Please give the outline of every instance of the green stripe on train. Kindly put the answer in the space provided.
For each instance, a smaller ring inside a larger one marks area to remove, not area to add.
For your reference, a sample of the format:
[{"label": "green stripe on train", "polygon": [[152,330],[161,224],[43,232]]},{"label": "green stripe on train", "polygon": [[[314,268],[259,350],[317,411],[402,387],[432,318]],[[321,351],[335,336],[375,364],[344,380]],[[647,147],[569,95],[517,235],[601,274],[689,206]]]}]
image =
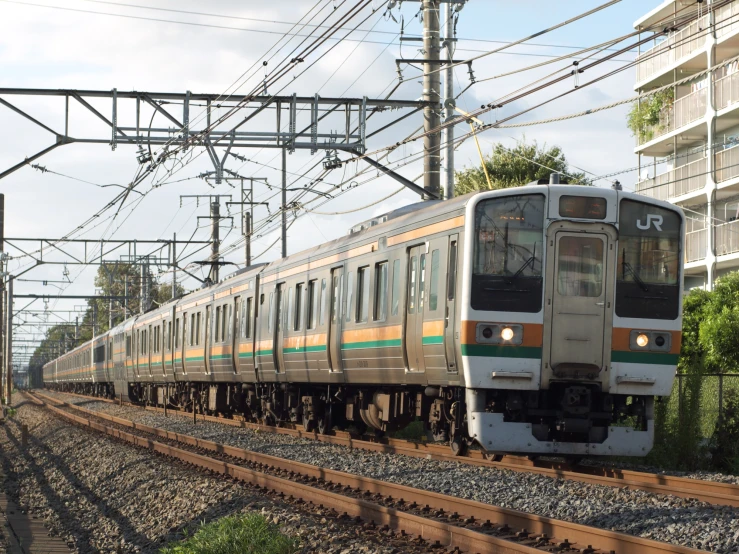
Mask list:
[{"label": "green stripe on train", "polygon": [[233,356],[230,353],[228,354],[210,355],[210,360],[229,359]]},{"label": "green stripe on train", "polygon": [[269,350],[261,350],[256,352],[256,355],[259,356],[265,356],[274,354],[272,349],[267,349]]},{"label": "green stripe on train", "polygon": [[677,365],[679,355],[675,354],[651,352],[612,351],[611,361],[615,362],[641,364],[672,365]]},{"label": "green stripe on train", "polygon": [[253,357],[253,353],[251,352],[240,352],[238,356],[240,358],[251,358]]},{"label": "green stripe on train", "polygon": [[461,344],[462,355],[470,357],[489,357],[512,358],[542,359],[542,347],[509,346],[474,344]]},{"label": "green stripe on train", "polygon": [[401,339],[390,339],[384,340],[369,341],[350,343],[344,343],[340,346],[342,350],[348,350],[370,348],[397,347],[401,346]]},{"label": "green stripe on train", "polygon": [[422,340],[422,344],[425,345],[432,345],[443,344],[444,338],[443,336],[424,336]]},{"label": "green stripe on train", "polygon": [[315,352],[322,352],[326,351],[326,345],[316,345],[312,346],[298,347],[283,348],[283,353],[286,354],[292,353]]}]

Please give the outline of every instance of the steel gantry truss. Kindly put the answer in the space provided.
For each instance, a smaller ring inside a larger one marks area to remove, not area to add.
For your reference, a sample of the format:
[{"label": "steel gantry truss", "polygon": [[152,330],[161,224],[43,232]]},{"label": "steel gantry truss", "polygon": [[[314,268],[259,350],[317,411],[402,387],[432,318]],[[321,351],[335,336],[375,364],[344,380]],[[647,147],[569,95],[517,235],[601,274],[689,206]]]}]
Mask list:
[{"label": "steel gantry truss", "polygon": [[[223,165],[228,154],[233,148],[281,148],[293,153],[296,149],[306,149],[314,153],[320,150],[337,150],[349,152],[365,152],[367,132],[366,121],[370,112],[401,109],[419,111],[429,103],[422,101],[358,98],[338,98],[314,96],[224,96],[220,94],[142,92],[138,91],[6,88],[0,88],[0,104],[53,135],[54,143],[0,173],[1,179],[60,146],[73,143],[108,144],[114,151],[118,145],[149,146],[149,152],[140,149],[139,162],[151,162],[151,146],[181,147],[204,146],[215,168],[217,180],[223,176]],[[57,129],[17,106],[17,97],[29,97],[38,100],[54,97],[64,101],[57,109],[63,120],[63,129]],[[74,117],[81,121],[85,112],[103,123],[104,133],[80,129],[79,135],[72,129]],[[236,111],[229,121],[212,127],[220,114],[231,110]],[[339,119],[343,128],[339,131],[319,129],[321,122],[330,116],[331,127],[337,128]],[[266,117],[272,111],[272,131],[253,130],[248,127],[265,127]],[[217,154],[215,146],[227,149],[222,156]],[[156,117],[167,122],[154,124]],[[73,103],[83,110],[71,109]]]}]

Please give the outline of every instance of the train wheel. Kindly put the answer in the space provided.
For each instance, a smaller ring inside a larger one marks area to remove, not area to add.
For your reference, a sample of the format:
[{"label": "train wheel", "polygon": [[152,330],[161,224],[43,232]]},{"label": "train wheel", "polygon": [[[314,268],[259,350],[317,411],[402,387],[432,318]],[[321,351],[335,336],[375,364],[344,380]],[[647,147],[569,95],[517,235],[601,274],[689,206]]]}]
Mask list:
[{"label": "train wheel", "polygon": [[461,434],[456,434],[450,441],[450,445],[452,452],[454,456],[460,456],[465,454],[467,450],[467,442]]},{"label": "train wheel", "polygon": [[487,453],[485,454],[484,455],[485,459],[489,461],[498,462],[502,461],[504,454]]},{"label": "train wheel", "polygon": [[333,427],[331,413],[330,408],[327,408],[325,414],[318,419],[317,426],[317,432],[320,434],[325,435],[329,433]]},{"label": "train wheel", "polygon": [[314,423],[305,413],[303,416],[303,426],[305,431],[308,432],[312,432],[314,427]]}]

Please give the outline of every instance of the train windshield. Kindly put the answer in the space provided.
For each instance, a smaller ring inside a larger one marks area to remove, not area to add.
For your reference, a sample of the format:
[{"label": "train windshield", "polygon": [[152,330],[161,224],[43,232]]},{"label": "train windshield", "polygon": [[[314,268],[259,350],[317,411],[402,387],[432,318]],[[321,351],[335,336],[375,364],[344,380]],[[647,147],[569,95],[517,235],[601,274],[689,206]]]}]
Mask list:
[{"label": "train windshield", "polygon": [[471,307],[477,310],[536,313],[540,311],[542,300],[542,263],[544,244],[543,234],[545,197],[539,193],[487,199],[477,203],[475,214],[475,228]]},{"label": "train windshield", "polygon": [[676,212],[649,204],[631,200],[621,200],[619,214],[619,237],[617,259],[616,315],[622,317],[661,319],[675,319],[678,315],[679,304],[681,219]]}]

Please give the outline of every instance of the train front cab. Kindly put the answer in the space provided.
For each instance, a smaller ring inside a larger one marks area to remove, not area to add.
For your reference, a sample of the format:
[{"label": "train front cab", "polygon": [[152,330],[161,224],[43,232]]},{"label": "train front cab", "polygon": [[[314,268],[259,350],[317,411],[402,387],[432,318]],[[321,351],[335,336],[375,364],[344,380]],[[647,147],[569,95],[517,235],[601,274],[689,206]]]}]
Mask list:
[{"label": "train front cab", "polygon": [[682,281],[680,276],[683,215],[675,207],[626,193],[589,187],[561,186],[531,186],[509,192],[484,194],[468,206],[464,297],[471,299],[462,309],[463,330],[462,347],[469,435],[487,451],[561,455],[611,455],[644,456],[652,449],[654,397],[670,395],[680,347]]}]

